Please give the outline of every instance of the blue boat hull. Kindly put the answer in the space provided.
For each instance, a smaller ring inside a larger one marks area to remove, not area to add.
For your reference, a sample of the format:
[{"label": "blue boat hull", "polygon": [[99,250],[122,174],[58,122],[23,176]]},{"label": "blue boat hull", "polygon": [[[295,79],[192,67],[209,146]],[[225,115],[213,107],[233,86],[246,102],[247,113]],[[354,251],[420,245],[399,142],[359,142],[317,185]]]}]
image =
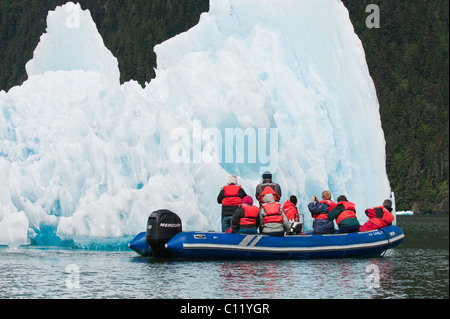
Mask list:
[{"label": "blue boat hull", "polygon": [[[404,235],[402,230],[396,226],[389,226],[375,231],[345,234],[321,235],[301,235],[278,237],[263,235],[256,235],[234,234],[207,232],[181,232],[174,236],[166,245],[167,250],[175,257],[204,259],[298,259],[353,257],[364,256],[379,256],[383,254],[389,249],[399,245],[403,241]],[[136,236],[135,244],[130,243],[130,247],[142,255],[150,255],[150,249],[145,242],[145,233]],[[143,235],[145,245],[141,244]]]},{"label": "blue boat hull", "polygon": [[142,232],[136,236],[128,245],[129,249],[130,248],[139,254],[143,256],[150,256],[151,254],[151,250],[147,243],[146,242],[146,232]]}]

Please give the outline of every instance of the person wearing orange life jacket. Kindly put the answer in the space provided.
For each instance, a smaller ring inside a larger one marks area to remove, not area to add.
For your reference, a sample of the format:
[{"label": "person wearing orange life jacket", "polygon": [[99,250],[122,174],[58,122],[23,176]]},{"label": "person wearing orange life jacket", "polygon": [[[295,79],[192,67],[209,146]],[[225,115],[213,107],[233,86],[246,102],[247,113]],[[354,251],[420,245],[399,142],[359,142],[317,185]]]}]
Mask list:
[{"label": "person wearing orange life jacket", "polygon": [[242,207],[237,208],[234,213],[232,217],[231,224],[232,233],[253,234],[257,234],[259,226],[260,221],[259,214],[259,208],[253,205],[253,199],[249,196],[245,196],[242,201]]},{"label": "person wearing orange life jacket", "polygon": [[313,220],[313,235],[328,234],[335,234],[334,222],[327,219],[329,213],[338,205],[331,200],[331,193],[328,189],[322,192],[322,201],[319,202],[318,198],[314,195],[312,198],[311,203],[308,204],[308,208],[311,213]]},{"label": "person wearing orange life jacket", "polygon": [[342,195],[338,197],[338,203],[336,207],[332,211],[328,213],[327,219],[332,221],[332,220],[336,219],[336,224],[338,225],[339,229],[337,233],[348,233],[359,232],[360,224],[357,218],[355,204],[348,201],[346,196]]},{"label": "person wearing orange life jacket", "polygon": [[299,222],[299,212],[296,206],[297,202],[297,198],[295,195],[291,195],[289,200],[285,202],[282,208],[282,209],[285,214],[287,219],[291,222]]},{"label": "person wearing orange life jacket", "polygon": [[280,185],[272,182],[272,175],[269,171],[265,171],[262,176],[262,180],[263,180],[261,184],[257,185],[255,193],[255,198],[259,201],[260,205],[262,205],[264,196],[267,194],[271,194],[274,196],[275,202],[279,202],[281,198],[282,194]]},{"label": "person wearing orange life jacket", "polygon": [[273,194],[266,194],[263,199],[263,203],[260,208],[260,226],[261,224],[260,232],[263,234],[280,237],[284,236],[285,232],[289,232],[291,227],[283,211],[282,212],[281,204],[276,202],[275,201]]},{"label": "person wearing orange life jacket", "polygon": [[394,219],[392,212],[392,201],[388,199],[383,202],[383,206],[377,207],[373,207],[365,210],[365,214],[370,218],[365,224],[360,227],[360,231],[362,232],[374,230],[385,227],[391,225]]},{"label": "person wearing orange life jacket", "polygon": [[222,215],[221,220],[222,232],[226,232],[229,228],[230,230],[232,216],[236,209],[241,206],[243,198],[247,196],[247,195],[243,188],[239,185],[237,185],[237,178],[235,175],[231,175],[228,180],[228,184],[222,188],[217,197],[217,202],[222,205]]}]

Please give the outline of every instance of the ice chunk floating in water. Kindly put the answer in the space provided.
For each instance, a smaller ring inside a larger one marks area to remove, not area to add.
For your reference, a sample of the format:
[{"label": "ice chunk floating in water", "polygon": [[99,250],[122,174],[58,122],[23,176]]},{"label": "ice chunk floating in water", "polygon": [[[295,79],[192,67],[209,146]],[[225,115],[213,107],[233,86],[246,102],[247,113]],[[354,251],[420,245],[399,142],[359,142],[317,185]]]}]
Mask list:
[{"label": "ice chunk floating in water", "polygon": [[236,175],[248,194],[253,195],[262,169],[269,167],[283,191],[282,202],[292,194],[297,196],[308,227],[312,224],[306,206],[312,195],[329,188],[335,197],[343,194],[356,203],[361,220],[365,208],[379,204],[391,194],[385,167],[385,144],[375,89],[366,64],[364,50],[351,24],[348,12],[340,1],[330,0],[301,1],[291,0],[211,0],[209,12],[202,14],[198,24],[191,29],[155,47],[157,62],[156,78],[142,88],[134,80],[120,85],[118,61],[104,45],[88,10],[82,10],[79,4],[68,3],[48,13],[46,30],[26,67],[29,77],[23,84],[0,94],[0,244],[20,245],[33,241],[52,244],[70,242],[83,247],[121,244],[126,236],[133,236],[144,230],[148,216],[152,211],[164,208],[172,210],[182,218],[184,230],[220,229],[220,207],[216,202],[217,194],[231,173]]}]

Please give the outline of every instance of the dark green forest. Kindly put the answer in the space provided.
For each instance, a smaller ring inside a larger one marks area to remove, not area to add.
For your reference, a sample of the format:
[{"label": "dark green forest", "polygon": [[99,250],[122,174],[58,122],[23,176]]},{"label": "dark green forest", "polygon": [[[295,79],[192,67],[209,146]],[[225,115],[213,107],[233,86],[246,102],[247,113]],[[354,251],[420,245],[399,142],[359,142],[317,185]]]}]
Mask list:
[{"label": "dark green forest", "polygon": [[[375,84],[380,104],[381,118],[386,140],[387,170],[392,189],[396,194],[397,210],[413,210],[419,213],[449,212],[449,0],[370,0],[364,1],[342,0],[348,9],[356,32],[363,43],[370,72]],[[209,0],[78,0],[83,9],[89,9],[106,45],[118,59],[122,82],[134,79],[143,85],[155,77],[156,57],[153,46],[197,24],[201,12],[209,11]],[[8,90],[26,80],[25,64],[30,60],[41,35],[45,32],[47,12],[68,1],[54,0],[0,0],[0,90]],[[367,28],[366,19],[369,14],[365,8],[370,4],[377,4],[380,9],[380,28]]]}]

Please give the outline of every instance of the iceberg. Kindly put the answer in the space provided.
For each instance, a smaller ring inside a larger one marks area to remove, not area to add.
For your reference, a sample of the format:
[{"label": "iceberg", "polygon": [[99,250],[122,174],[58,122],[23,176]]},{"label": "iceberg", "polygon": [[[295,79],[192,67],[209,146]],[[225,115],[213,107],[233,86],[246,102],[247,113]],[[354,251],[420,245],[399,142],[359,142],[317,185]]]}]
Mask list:
[{"label": "iceberg", "polygon": [[312,196],[329,188],[335,198],[344,193],[356,205],[361,222],[364,218],[364,209],[382,203],[391,193],[385,165],[385,143],[375,88],[368,69],[362,44],[355,33],[347,10],[341,1],[329,0],[302,1],[292,0],[210,0],[210,10],[202,14],[196,26],[156,46],[157,59],[156,78],[142,87],[134,80],[121,84],[117,59],[105,46],[88,10],[70,2],[48,13],[47,28],[26,67],[28,78],[23,84],[0,94],[0,244],[21,245],[32,243],[70,243],[79,247],[96,247],[113,243],[124,246],[125,240],[144,230],[150,212],[163,208],[173,210],[182,218],[184,230],[220,230],[221,207],[215,199],[230,174],[234,174],[247,193],[252,196],[264,170],[270,169],[283,191],[282,201],[296,194],[307,228],[313,224],[306,206]]}]

